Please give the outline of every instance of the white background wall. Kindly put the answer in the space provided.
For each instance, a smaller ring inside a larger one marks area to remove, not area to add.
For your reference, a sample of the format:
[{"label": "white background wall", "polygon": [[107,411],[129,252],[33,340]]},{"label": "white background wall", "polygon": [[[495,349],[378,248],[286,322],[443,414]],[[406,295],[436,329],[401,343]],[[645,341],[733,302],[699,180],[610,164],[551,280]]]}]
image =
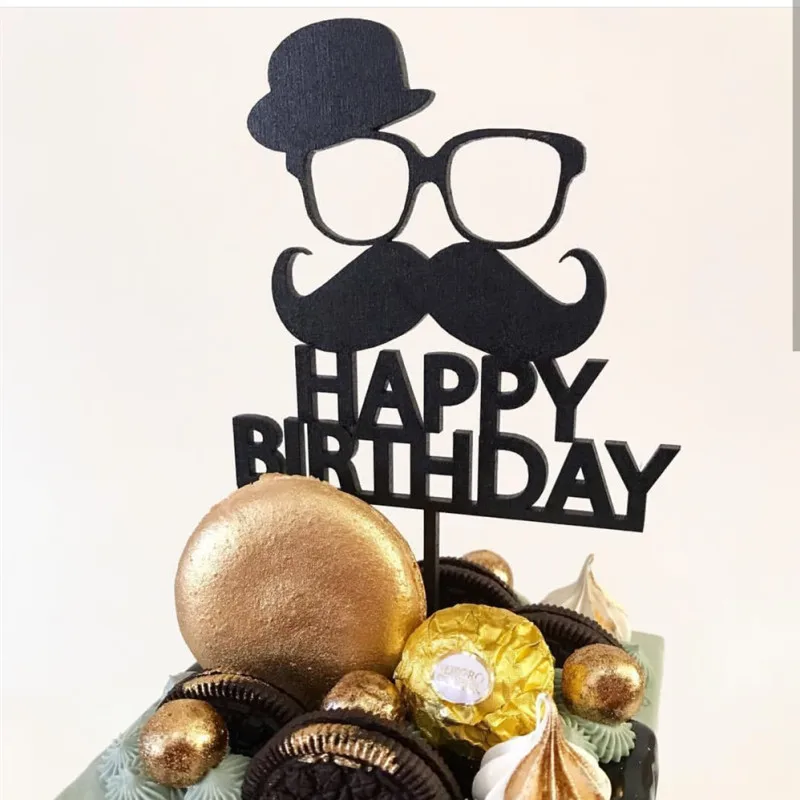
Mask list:
[{"label": "white background wall", "polygon": [[[154,698],[168,675],[191,663],[175,622],[171,580],[184,542],[206,509],[235,486],[230,418],[242,411],[287,416],[294,410],[293,341],[280,325],[270,298],[271,264],[283,247],[306,245],[316,256],[296,269],[301,289],[311,289],[354,255],[316,234],[303,212],[299,188],[280,158],[253,143],[244,125],[250,106],[264,93],[267,56],[284,35],[324,14],[310,11],[107,11],[3,13],[3,796],[49,799]],[[540,128],[574,134],[588,145],[587,172],[575,182],[561,224],[543,242],[512,256],[536,281],[566,301],[582,293],[576,269],[556,262],[572,246],[588,247],[603,263],[610,287],[606,314],[595,336],[562,364],[570,378],[587,357],[611,360],[579,410],[578,436],[629,441],[635,455],[645,459],[660,442],[684,446],[651,494],[644,535],[450,517],[443,521],[443,553],[456,554],[489,544],[513,562],[521,589],[535,599],[574,579],[587,552],[595,552],[597,577],[628,607],[635,628],[663,633],[668,644],[660,733],[663,799],[790,795],[793,790],[798,654],[796,599],[800,357],[791,353],[791,27],[789,10],[384,11],[368,14],[392,26],[404,44],[412,86],[436,89],[437,99],[425,112],[396,127],[428,153],[460,131],[491,125]],[[437,194],[425,189],[404,238],[430,254],[455,240]],[[553,443],[553,408],[543,390],[506,427],[536,438],[557,468],[567,448]],[[429,320],[398,342],[418,389],[425,349],[464,349]],[[389,512],[417,549],[421,547],[419,512]],[[473,402],[447,417],[448,428],[478,426]],[[361,357],[362,393],[376,354]],[[621,496],[606,458],[614,498]]]}]

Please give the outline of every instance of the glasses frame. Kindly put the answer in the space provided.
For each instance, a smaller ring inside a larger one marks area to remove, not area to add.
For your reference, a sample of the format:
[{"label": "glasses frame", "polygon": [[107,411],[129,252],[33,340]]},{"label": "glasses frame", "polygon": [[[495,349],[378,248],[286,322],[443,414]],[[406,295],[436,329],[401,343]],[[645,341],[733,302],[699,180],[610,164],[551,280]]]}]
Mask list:
[{"label": "glasses frame", "polygon": [[[486,128],[463,133],[448,140],[434,155],[424,156],[413,143],[398,135],[381,131],[376,131],[357,137],[388,142],[398,147],[405,156],[409,174],[409,183],[404,206],[397,224],[383,235],[364,239],[354,239],[340,235],[326,225],[320,214],[313,186],[312,161],[316,150],[308,150],[293,164],[287,164],[289,171],[297,177],[301,185],[307,214],[312,223],[324,235],[340,244],[362,246],[393,240],[407,225],[418,193],[423,185],[430,183],[436,186],[442,196],[451,224],[465,240],[475,243],[489,245],[499,249],[514,249],[524,247],[541,239],[551,231],[562,215],[569,185],[585,168],[585,147],[580,141],[570,136],[553,132],[508,128]],[[509,241],[485,239],[473,233],[458,216],[450,185],[450,172],[454,156],[459,148],[471,142],[491,138],[519,138],[543,142],[554,148],[559,155],[561,168],[555,200],[548,219],[536,232],[522,239]]]}]

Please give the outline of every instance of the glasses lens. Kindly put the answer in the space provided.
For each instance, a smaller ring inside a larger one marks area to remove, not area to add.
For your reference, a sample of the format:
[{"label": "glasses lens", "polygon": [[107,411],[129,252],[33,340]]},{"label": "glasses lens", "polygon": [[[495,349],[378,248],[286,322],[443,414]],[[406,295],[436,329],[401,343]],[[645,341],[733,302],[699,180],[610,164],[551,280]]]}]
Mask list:
[{"label": "glasses lens", "polygon": [[561,160],[557,150],[545,142],[514,136],[494,136],[467,142],[455,151],[450,163],[450,186],[454,209],[465,228],[479,238],[499,242],[512,242],[524,239],[538,232],[548,220],[556,200],[561,170]]},{"label": "glasses lens", "polygon": [[400,219],[408,191],[409,175],[406,157],[400,149],[388,141],[368,139],[357,139],[314,153],[311,162],[311,178],[319,215],[324,225],[340,237],[356,240],[367,240],[381,237],[393,229]]}]

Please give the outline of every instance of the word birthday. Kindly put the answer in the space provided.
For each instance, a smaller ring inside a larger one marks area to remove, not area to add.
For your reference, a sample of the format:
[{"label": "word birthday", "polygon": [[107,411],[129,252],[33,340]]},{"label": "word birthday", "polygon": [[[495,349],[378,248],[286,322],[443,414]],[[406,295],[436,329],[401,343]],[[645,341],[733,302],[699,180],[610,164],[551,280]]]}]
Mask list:
[{"label": "word birthday", "polygon": [[[614,512],[594,441],[574,438],[577,407],[606,364],[606,360],[588,360],[570,385],[566,382],[555,360],[507,364],[490,355],[482,358],[480,371],[466,356],[444,352],[427,353],[424,358],[424,391],[422,415],[399,350],[382,350],[378,357],[361,408],[357,409],[356,354],[338,353],[336,375],[318,375],[314,348],[300,344],[295,351],[298,413],[281,424],[267,416],[247,414],[233,418],[237,483],[239,487],[259,479],[258,461],[270,472],[310,475],[326,481],[335,472],[340,488],[372,504],[493,517],[635,531],[643,531],[647,494],[681,448],[662,444],[640,470],[626,441],[606,441],[604,445],[628,494],[625,514]],[[541,501],[548,477],[548,461],[538,444],[523,435],[500,431],[500,411],[522,408],[533,396],[540,378],[556,408],[555,441],[572,443],[546,500]],[[468,399],[480,390],[480,423],[477,448],[478,477],[476,497],[471,497],[473,432],[462,430],[453,432],[452,457],[430,455],[429,438],[443,430],[443,411]],[[523,458],[527,468],[527,483],[522,490],[512,495],[498,493],[498,452],[507,450]],[[410,493],[394,492],[392,474],[394,444],[410,445]],[[374,490],[363,490],[353,460],[360,440],[373,442]],[[316,404],[320,393],[330,393],[337,397],[338,420],[320,420]],[[451,498],[430,496],[430,475],[446,475],[452,479]],[[401,424],[378,424],[378,416],[383,409],[395,409]],[[564,508],[571,497],[588,500],[592,511]],[[501,377],[506,372],[517,378],[513,390],[501,390]],[[448,372],[455,376],[455,385],[446,386]]]}]

